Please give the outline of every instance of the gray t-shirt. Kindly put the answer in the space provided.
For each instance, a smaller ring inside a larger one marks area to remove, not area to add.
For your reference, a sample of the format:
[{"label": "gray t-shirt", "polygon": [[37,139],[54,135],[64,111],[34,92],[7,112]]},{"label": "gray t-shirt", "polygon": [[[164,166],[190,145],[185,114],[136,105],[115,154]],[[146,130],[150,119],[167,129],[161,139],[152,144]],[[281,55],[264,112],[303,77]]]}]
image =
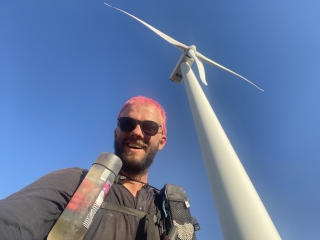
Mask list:
[{"label": "gray t-shirt", "polygon": [[[0,201],[0,232],[1,240],[41,240],[45,239],[52,227],[89,170],[77,168],[70,168],[49,173],[21,190]],[[144,219],[131,215],[111,210],[100,209],[95,216],[84,240],[141,240],[146,239],[147,224],[144,224]],[[105,201],[155,214],[160,218],[160,212],[157,205],[154,191],[148,186],[143,187],[136,198],[120,183],[114,183],[111,188],[105,200]],[[160,238],[157,226],[155,229],[155,239],[160,240]]]}]

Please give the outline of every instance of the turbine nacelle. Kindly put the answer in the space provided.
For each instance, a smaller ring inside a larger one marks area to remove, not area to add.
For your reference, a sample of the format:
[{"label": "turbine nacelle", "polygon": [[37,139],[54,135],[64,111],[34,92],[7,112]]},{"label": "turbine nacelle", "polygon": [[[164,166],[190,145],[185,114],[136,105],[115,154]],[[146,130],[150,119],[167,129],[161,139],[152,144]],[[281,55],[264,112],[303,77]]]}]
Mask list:
[{"label": "turbine nacelle", "polygon": [[[186,62],[191,66],[195,60],[198,67],[200,77],[204,84],[207,85],[205,78],[203,65],[202,64],[198,59],[195,54],[196,52],[196,46],[194,45],[188,46],[190,47],[185,48],[184,53],[180,58],[173,71],[171,75],[170,76],[170,80],[171,80],[176,83],[181,83],[183,80],[182,72],[180,66],[182,62]],[[203,70],[201,74],[200,73],[201,65],[199,68],[199,64],[201,64]]]},{"label": "turbine nacelle", "polygon": [[175,67],[171,75],[170,76],[170,80],[176,83],[181,83],[183,81],[183,77],[181,68],[180,66],[182,62],[187,62],[191,67],[192,63],[193,65],[194,59],[192,58],[188,55],[189,49],[188,47],[184,52],[184,53],[180,58]]}]

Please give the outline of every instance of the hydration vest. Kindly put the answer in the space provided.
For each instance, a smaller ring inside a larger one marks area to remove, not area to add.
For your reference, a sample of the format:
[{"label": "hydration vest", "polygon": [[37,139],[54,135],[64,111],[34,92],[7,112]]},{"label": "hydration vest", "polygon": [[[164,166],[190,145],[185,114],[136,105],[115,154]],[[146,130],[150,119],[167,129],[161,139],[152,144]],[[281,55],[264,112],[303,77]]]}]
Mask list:
[{"label": "hydration vest", "polygon": [[154,240],[155,227],[158,227],[161,240],[196,240],[195,230],[196,231],[201,229],[196,219],[191,215],[190,208],[190,203],[186,193],[181,186],[167,184],[160,190],[153,188],[156,194],[156,197],[161,205],[157,207],[161,210],[161,218],[159,219],[156,215],[120,205],[106,202],[103,202],[100,208],[112,210],[139,217],[145,219],[145,224],[148,224],[147,240]]}]

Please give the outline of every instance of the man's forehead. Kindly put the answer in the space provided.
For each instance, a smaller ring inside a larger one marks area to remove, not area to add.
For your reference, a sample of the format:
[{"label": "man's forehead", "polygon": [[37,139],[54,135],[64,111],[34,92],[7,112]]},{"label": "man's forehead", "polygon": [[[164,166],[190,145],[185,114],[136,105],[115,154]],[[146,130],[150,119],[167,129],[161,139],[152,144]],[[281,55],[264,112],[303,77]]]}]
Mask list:
[{"label": "man's forehead", "polygon": [[138,112],[146,114],[154,115],[156,117],[160,117],[160,114],[156,108],[152,104],[144,103],[131,103],[122,111],[121,116],[124,116],[130,113],[134,112]]}]

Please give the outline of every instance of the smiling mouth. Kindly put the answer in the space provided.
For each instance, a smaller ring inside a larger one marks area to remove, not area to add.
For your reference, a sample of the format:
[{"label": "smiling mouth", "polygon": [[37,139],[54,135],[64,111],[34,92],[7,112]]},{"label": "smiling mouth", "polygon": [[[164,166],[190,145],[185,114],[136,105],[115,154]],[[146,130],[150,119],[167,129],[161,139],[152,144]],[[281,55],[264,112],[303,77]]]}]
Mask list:
[{"label": "smiling mouth", "polygon": [[128,148],[133,149],[137,149],[137,150],[146,148],[146,144],[145,144],[138,142],[126,142],[125,144]]},{"label": "smiling mouth", "polygon": [[126,145],[130,148],[137,149],[141,149],[144,148],[138,145],[132,144],[128,144]]}]

